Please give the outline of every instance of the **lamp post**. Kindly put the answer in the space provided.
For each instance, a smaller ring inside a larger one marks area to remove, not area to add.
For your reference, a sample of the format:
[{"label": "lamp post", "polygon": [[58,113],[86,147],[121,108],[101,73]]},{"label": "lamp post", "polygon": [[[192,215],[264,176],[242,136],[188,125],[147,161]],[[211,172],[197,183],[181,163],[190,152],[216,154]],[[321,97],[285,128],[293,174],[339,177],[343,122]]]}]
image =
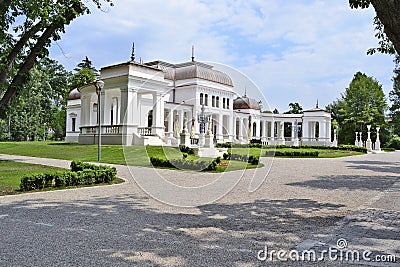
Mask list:
[{"label": "lamp post", "polygon": [[45,142],[46,140],[46,127],[47,123],[45,121],[44,126],[43,139]]},{"label": "lamp post", "polygon": [[101,114],[101,92],[104,86],[104,82],[101,80],[96,80],[94,83],[96,89],[96,93],[98,97],[97,113],[98,127],[98,161],[102,160],[101,159]]}]

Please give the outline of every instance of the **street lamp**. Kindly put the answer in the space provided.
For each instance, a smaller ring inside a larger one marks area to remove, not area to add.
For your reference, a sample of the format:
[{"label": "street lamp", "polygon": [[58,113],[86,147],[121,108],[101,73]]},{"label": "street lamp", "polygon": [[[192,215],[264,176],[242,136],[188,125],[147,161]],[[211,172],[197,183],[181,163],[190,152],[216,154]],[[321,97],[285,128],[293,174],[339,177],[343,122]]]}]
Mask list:
[{"label": "street lamp", "polygon": [[94,85],[96,89],[96,93],[98,97],[97,113],[98,127],[98,161],[102,160],[101,159],[101,115],[100,117],[101,111],[101,92],[104,86],[104,82],[101,80],[96,80],[94,83]]}]

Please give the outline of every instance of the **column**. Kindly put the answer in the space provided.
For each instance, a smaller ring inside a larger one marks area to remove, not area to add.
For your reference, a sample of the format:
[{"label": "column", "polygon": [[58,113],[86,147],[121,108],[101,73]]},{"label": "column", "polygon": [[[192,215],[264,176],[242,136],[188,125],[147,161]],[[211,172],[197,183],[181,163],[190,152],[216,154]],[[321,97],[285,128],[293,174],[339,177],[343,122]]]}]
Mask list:
[{"label": "column", "polygon": [[296,139],[295,132],[295,126],[296,128],[295,122],[292,122],[291,125],[291,141],[295,141],[293,140]]},{"label": "column", "polygon": [[122,141],[126,144],[132,144],[132,134],[137,132],[138,123],[139,119],[138,104],[138,89],[134,88],[120,88],[121,94],[121,102],[120,111],[121,109],[120,116],[120,124],[123,124],[122,131],[123,135],[127,135],[126,140]]},{"label": "column", "polygon": [[319,124],[319,140],[324,142],[324,144],[327,140],[326,130],[326,126],[325,121],[320,121]]},{"label": "column", "polygon": [[164,135],[164,122],[163,124],[164,118],[164,103],[161,92],[156,92],[158,93],[153,93],[153,118],[152,133],[157,135],[161,137]]},{"label": "column", "polygon": [[82,126],[86,126],[87,124],[87,116],[86,114],[88,113],[87,96],[85,95],[83,95],[81,99],[81,112],[80,125]]},{"label": "column", "polygon": [[178,131],[179,133],[182,132],[183,128],[184,112],[183,110],[179,110],[178,112],[179,120],[179,127]]},{"label": "column", "polygon": [[223,121],[223,116],[220,112],[218,115],[217,134],[217,139],[223,139],[223,126],[224,128]]},{"label": "column", "polygon": [[302,141],[305,142],[309,141],[309,125],[308,121],[303,121],[302,128]]},{"label": "column", "polygon": [[274,119],[271,123],[271,131],[270,129],[271,133],[271,141],[274,141],[275,139],[275,122]]},{"label": "column", "polygon": [[372,151],[372,142],[370,137],[371,131],[370,133],[371,127],[371,125],[367,125],[367,131],[368,129],[367,134],[366,147],[368,151]]}]

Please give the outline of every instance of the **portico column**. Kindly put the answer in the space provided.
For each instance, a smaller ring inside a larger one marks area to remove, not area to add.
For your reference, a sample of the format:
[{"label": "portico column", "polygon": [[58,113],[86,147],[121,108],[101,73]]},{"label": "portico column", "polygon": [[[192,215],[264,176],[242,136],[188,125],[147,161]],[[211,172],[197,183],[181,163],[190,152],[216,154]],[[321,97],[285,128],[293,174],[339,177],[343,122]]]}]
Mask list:
[{"label": "portico column", "polygon": [[157,135],[161,137],[164,135],[164,122],[163,124],[164,116],[164,102],[162,98],[162,94],[159,92],[155,93],[153,93],[153,118],[152,133]]},{"label": "portico column", "polygon": [[320,141],[326,142],[327,141],[326,128],[325,121],[320,121],[319,124],[319,137]]},{"label": "portico column", "polygon": [[270,131],[271,137],[271,141],[274,141],[275,139],[275,122],[274,119],[271,123],[271,133]]},{"label": "portico column", "polygon": [[171,133],[173,132],[173,109],[171,109],[169,110],[168,119],[168,132]]},{"label": "portico column", "polygon": [[295,137],[296,139],[295,134],[295,126],[296,128],[295,122],[292,122],[291,125],[291,141],[294,141]]},{"label": "portico column", "polygon": [[183,110],[179,110],[178,112],[179,116],[179,133],[181,133],[183,129],[184,116],[184,112]]},{"label": "portico column", "polygon": [[303,143],[305,141],[309,141],[310,136],[309,135],[309,125],[308,121],[303,121],[302,128],[302,139]]},{"label": "portico column", "polygon": [[90,107],[88,107],[87,101],[87,97],[85,94],[81,99],[81,112],[80,125],[82,126],[86,126],[87,124],[87,117],[88,111]]},{"label": "portico column", "polygon": [[217,130],[218,128],[217,133],[217,139],[219,139],[223,138],[223,115],[220,113],[218,116],[218,125]]}]

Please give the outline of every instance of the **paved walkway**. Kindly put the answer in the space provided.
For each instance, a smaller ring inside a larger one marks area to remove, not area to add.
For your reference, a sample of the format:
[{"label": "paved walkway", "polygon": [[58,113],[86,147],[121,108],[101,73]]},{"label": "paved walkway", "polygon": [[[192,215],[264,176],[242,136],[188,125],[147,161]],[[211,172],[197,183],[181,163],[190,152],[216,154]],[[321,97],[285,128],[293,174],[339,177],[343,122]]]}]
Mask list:
[{"label": "paved walkway", "polygon": [[[282,262],[275,257],[273,262],[257,260],[257,253],[266,247],[271,250],[314,249],[318,253],[330,247],[336,248],[336,241],[340,238],[345,239],[350,250],[371,251],[370,258],[380,255],[396,255],[399,264],[400,249],[400,152],[332,159],[274,159],[268,177],[255,192],[250,192],[260,181],[254,178],[258,170],[248,170],[243,173],[234,172],[221,178],[220,174],[212,174],[161,170],[151,171],[146,168],[117,166],[119,176],[127,180],[125,184],[69,190],[42,192],[0,197],[0,266],[310,266],[313,262]],[[203,191],[180,190],[187,188],[202,188],[213,183],[216,194],[224,191],[224,186],[213,181],[221,179],[225,184],[238,177],[242,177],[230,191],[214,202],[195,207],[187,208],[165,204],[153,198],[154,194],[170,203],[181,203],[188,204],[216,196]],[[68,168],[70,161],[0,155],[0,158]],[[325,260],[317,266],[396,266],[395,263],[333,261]],[[152,181],[154,172],[172,184],[179,184],[180,188],[147,187],[146,179]],[[263,158],[264,163],[268,166],[271,159]],[[150,195],[142,190],[152,190]]]}]

